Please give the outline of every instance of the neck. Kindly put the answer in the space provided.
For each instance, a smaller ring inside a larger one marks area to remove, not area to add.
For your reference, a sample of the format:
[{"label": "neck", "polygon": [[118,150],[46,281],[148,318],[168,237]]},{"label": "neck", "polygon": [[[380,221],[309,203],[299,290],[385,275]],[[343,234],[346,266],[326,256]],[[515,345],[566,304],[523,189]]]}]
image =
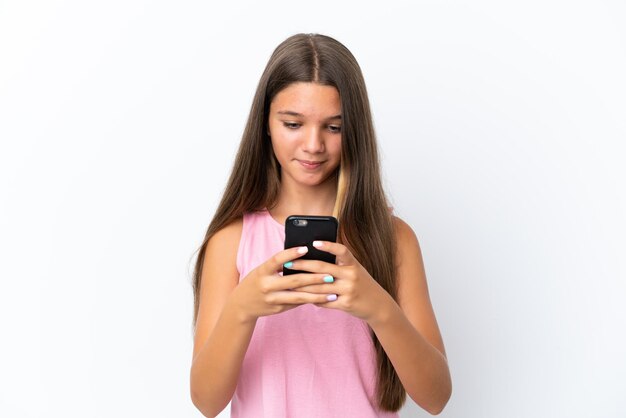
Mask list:
[{"label": "neck", "polygon": [[276,205],[270,211],[273,217],[282,223],[290,215],[314,215],[325,216],[332,215],[337,194],[337,180],[336,176],[332,176],[323,183],[315,186],[303,186],[292,182],[285,178],[283,180]]}]

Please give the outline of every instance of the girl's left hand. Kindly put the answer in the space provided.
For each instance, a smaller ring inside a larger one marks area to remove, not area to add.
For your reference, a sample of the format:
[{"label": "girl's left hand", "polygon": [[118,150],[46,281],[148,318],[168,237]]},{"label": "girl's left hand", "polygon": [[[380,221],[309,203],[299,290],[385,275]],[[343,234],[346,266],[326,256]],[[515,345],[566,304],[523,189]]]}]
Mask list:
[{"label": "girl's left hand", "polygon": [[384,303],[394,299],[376,282],[365,268],[355,258],[345,245],[327,241],[314,241],[313,246],[320,250],[334,254],[336,258],[336,264],[315,260],[298,259],[293,261],[293,265],[288,268],[314,273],[326,273],[334,277],[334,282],[330,283],[309,285],[297,288],[298,291],[304,291],[313,293],[336,294],[337,300],[321,303],[316,303],[317,306],[342,310],[364,320],[369,323],[375,319],[376,314],[380,313]]}]

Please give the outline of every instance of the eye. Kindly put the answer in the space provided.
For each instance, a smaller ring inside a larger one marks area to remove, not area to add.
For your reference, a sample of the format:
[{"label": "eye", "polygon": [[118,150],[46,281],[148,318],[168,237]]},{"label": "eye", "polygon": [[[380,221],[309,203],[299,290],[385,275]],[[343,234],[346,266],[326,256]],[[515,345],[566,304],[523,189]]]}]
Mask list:
[{"label": "eye", "polygon": [[[283,125],[288,128],[293,130],[298,129],[301,125],[300,123],[288,122],[283,122]],[[328,127],[332,133],[340,133],[341,131],[341,126],[331,125],[328,126]]]}]

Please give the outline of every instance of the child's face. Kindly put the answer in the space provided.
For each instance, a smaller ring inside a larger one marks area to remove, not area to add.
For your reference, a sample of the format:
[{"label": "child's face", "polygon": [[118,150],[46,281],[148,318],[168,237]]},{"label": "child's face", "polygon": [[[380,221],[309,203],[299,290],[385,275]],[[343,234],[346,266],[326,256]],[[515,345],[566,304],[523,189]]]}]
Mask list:
[{"label": "child's face", "polygon": [[[270,105],[269,120],[269,133],[275,155],[282,169],[282,178],[309,185],[319,185],[332,174],[340,164],[341,148],[341,118],[337,117],[341,114],[341,103],[339,94],[336,88],[308,82],[296,82],[277,93]],[[322,162],[316,165],[307,165],[303,161]]]}]

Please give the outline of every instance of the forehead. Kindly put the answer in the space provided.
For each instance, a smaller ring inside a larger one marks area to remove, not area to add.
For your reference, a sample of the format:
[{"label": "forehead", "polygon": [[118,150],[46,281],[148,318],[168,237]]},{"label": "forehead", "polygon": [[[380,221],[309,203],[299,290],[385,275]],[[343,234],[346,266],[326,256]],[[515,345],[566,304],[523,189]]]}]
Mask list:
[{"label": "forehead", "polygon": [[339,114],[341,109],[341,102],[339,94],[335,87],[308,82],[297,82],[290,85],[279,92],[272,101],[270,107],[270,112],[275,113],[279,111],[290,111],[300,113],[305,116],[322,117]]}]

